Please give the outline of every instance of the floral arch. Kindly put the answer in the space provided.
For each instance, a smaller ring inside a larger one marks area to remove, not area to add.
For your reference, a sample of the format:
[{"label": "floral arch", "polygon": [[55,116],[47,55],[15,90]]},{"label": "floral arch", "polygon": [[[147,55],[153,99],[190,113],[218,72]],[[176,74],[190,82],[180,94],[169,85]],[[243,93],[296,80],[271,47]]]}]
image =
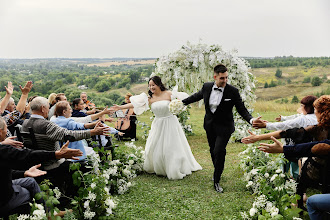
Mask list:
[{"label": "floral arch", "polygon": [[[213,45],[209,46],[201,43],[195,44],[188,43],[184,45],[178,50],[165,56],[161,57],[157,60],[154,75],[157,75],[161,77],[163,82],[170,88],[172,88],[176,85],[178,85],[180,91],[184,91],[191,95],[201,89],[204,82],[213,81],[213,67],[220,63],[228,67],[228,83],[239,89],[242,98],[247,108],[252,112],[252,105],[255,101],[256,97],[254,93],[255,89],[255,77],[249,72],[250,66],[248,62],[244,59],[237,56],[237,50],[228,51],[224,51],[220,45]],[[234,116],[236,131],[232,136],[232,140],[237,140],[247,135],[247,131],[250,127],[239,115],[234,108]]]}]

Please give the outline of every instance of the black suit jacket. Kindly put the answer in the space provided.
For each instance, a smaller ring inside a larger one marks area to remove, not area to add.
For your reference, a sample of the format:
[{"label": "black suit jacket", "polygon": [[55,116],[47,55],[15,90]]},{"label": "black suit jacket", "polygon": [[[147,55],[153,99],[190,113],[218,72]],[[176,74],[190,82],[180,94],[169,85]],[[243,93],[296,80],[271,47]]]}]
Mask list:
[{"label": "black suit jacket", "polygon": [[12,169],[25,170],[43,161],[52,160],[50,159],[55,159],[55,152],[44,151],[40,150],[18,149],[8,145],[0,145],[0,167],[1,171],[0,192],[0,207],[4,206],[9,201],[13,194],[16,189],[13,186],[12,181],[12,177],[20,178],[24,177],[24,172],[14,171],[14,173]]},{"label": "black suit jacket", "polygon": [[198,101],[202,99],[204,100],[205,107],[204,128],[206,132],[210,131],[214,132],[214,131],[218,134],[222,134],[224,133],[229,134],[234,133],[235,129],[232,110],[234,105],[239,113],[248,123],[253,118],[247,110],[243,102],[239,93],[238,89],[231,85],[227,84],[225,87],[222,99],[219,105],[213,114],[210,109],[209,102],[210,96],[214,82],[205,83],[200,91],[183,100],[183,103],[186,105]]}]

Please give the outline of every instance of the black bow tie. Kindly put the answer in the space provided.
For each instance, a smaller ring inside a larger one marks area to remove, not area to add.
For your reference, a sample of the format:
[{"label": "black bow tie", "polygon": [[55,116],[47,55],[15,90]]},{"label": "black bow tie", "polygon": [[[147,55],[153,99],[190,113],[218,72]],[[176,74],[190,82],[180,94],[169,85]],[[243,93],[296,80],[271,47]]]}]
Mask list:
[{"label": "black bow tie", "polygon": [[222,92],[222,89],[220,88],[214,88],[214,90],[218,90],[218,91]]}]

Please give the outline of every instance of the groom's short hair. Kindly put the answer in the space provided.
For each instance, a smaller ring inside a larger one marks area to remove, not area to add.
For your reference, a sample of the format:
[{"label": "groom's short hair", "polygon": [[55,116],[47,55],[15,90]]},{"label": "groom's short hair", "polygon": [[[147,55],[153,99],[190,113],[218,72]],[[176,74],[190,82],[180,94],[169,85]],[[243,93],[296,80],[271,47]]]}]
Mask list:
[{"label": "groom's short hair", "polygon": [[214,73],[219,74],[219,73],[223,73],[227,72],[227,70],[226,66],[225,66],[221,64],[220,64],[214,67]]}]

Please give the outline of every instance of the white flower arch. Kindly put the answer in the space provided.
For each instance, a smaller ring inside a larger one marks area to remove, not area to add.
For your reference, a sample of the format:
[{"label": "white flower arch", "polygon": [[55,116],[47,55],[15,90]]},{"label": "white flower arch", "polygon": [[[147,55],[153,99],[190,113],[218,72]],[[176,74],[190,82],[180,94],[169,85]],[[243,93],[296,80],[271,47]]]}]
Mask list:
[{"label": "white flower arch", "polygon": [[[220,45],[213,45],[209,46],[201,43],[195,44],[188,43],[177,51],[161,57],[157,60],[154,75],[160,76],[167,87],[172,88],[176,85],[178,85],[180,91],[184,91],[191,94],[196,92],[202,88],[203,83],[210,81],[213,81],[213,68],[218,64],[222,64],[226,66],[228,70],[228,83],[239,89],[243,101],[251,113],[252,111],[252,105],[256,99],[254,92],[255,88],[255,77],[249,72],[250,66],[248,62],[244,59],[237,56],[237,50],[228,51],[224,51]],[[234,109],[234,116],[236,131],[232,136],[232,139],[237,140],[247,135],[248,124],[244,121]]]}]

